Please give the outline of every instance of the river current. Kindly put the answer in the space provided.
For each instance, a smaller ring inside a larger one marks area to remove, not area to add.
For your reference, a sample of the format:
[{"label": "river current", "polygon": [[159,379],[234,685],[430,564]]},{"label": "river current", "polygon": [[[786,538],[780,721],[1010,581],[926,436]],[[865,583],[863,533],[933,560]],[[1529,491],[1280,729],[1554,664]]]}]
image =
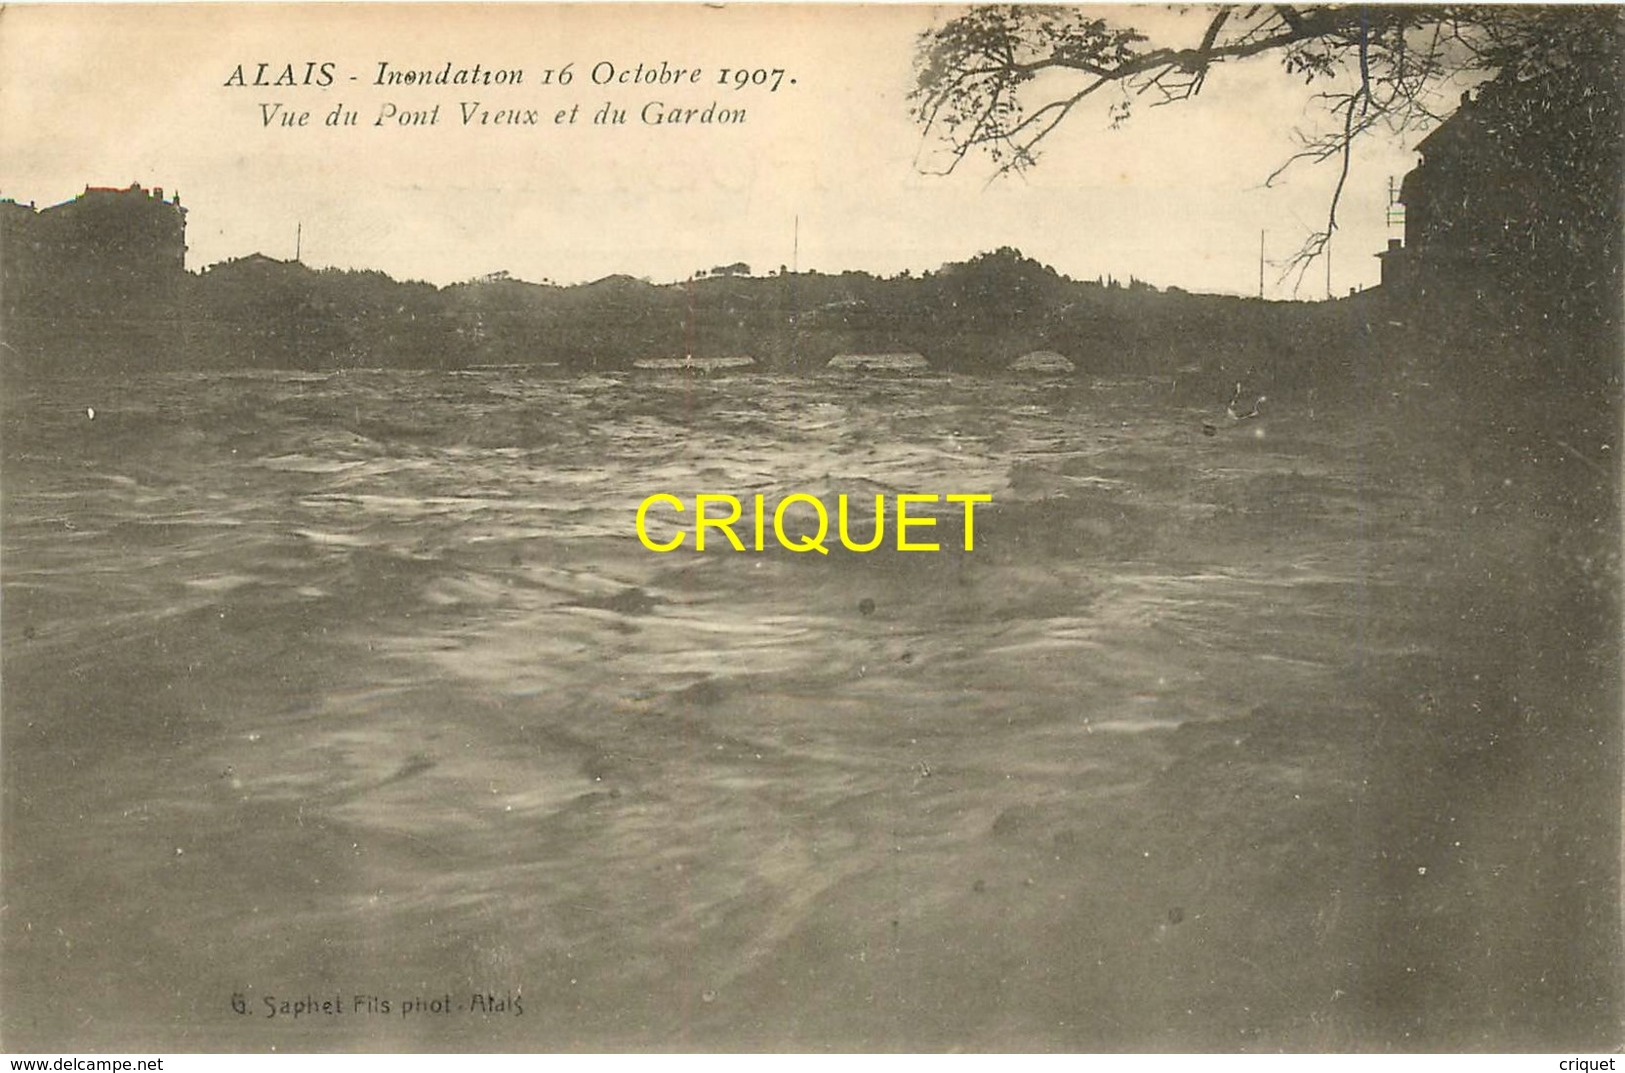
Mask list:
[{"label": "river current", "polygon": [[[1617,1014],[1617,738],[1609,697],[1610,520],[1575,527],[1575,498],[1608,499],[1586,445],[1522,454],[1372,409],[1300,404],[1214,436],[1163,379],[998,381],[947,376],[573,375],[501,368],[462,373],[182,374],[8,385],[4,414],[5,1031],[8,1049],[1379,1049],[1569,1047]],[[652,493],[789,496],[987,493],[969,553],[944,513],[942,552],[647,551],[633,531],[638,502]]]}]

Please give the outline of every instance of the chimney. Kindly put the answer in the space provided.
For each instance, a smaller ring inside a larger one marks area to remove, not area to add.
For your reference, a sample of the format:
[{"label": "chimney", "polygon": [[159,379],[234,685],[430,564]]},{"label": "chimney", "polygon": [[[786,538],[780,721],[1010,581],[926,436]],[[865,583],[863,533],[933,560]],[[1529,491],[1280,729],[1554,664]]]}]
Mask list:
[{"label": "chimney", "polygon": [[1388,241],[1388,249],[1390,252],[1399,251],[1403,246],[1403,240],[1398,238],[1390,238]]}]

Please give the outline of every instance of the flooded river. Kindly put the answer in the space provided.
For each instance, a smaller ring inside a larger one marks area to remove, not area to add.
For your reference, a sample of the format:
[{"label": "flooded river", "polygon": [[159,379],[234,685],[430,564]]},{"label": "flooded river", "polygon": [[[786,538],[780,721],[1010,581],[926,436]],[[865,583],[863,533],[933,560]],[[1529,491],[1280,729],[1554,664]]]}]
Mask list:
[{"label": "flooded river", "polygon": [[[1611,436],[1484,430],[1412,397],[1344,407],[1296,405],[1211,437],[1164,380],[999,382],[947,376],[548,375],[519,370],[167,376],[7,385],[3,426],[4,1042],[9,1050],[1050,1049],[1568,1049],[1617,1039],[1619,1004],[1617,552]],[[945,513],[940,553],[645,550],[632,527],[638,502],[652,493],[788,496],[986,493],[969,553]]]}]

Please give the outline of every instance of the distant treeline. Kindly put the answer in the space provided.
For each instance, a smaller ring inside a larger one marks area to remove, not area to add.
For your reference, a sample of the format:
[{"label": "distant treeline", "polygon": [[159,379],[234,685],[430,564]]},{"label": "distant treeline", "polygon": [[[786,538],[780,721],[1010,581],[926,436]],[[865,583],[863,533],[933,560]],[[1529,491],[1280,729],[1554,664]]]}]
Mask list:
[{"label": "distant treeline", "polygon": [[1363,303],[1288,303],[1160,290],[1136,280],[1075,281],[1007,247],[929,273],[882,278],[861,272],[719,275],[663,286],[620,275],[577,286],[535,284],[499,277],[442,287],[394,280],[378,271],[319,270],[255,255],[130,293],[122,288],[99,300],[93,283],[64,289],[42,280],[8,278],[5,295],[7,357],[31,370],[71,373],[166,369],[397,367],[450,369],[513,364],[611,370],[649,359],[751,356],[763,369],[787,371],[822,369],[835,354],[919,352],[938,370],[998,372],[1029,351],[1056,351],[1086,374],[1211,372],[1276,380],[1307,377],[1364,314]]}]

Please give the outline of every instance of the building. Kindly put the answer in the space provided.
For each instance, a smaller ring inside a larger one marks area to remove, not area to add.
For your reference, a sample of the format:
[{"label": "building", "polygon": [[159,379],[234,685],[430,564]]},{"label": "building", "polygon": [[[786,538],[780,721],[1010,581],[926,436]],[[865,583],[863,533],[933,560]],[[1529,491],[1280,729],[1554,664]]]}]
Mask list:
[{"label": "building", "polygon": [[1610,316],[1620,288],[1620,104],[1618,88],[1577,65],[1522,79],[1502,76],[1463,96],[1458,110],[1417,145],[1421,161],[1404,179],[1398,196],[1405,210],[1405,237],[1380,253],[1383,290],[1410,302],[1446,302],[1508,312],[1515,317],[1581,313]]},{"label": "building", "polygon": [[126,188],[89,187],[71,200],[42,209],[0,199],[0,321],[8,354],[79,370],[140,368],[175,352],[182,337],[181,310],[186,287],[185,211],[178,197],[134,184]]},{"label": "building", "polygon": [[6,310],[36,316],[142,316],[150,304],[174,301],[185,272],[185,211],[177,194],[167,199],[162,188],[148,189],[136,183],[127,188],[86,187],[81,196],[41,210],[8,201],[0,203],[0,250],[3,254]]}]

